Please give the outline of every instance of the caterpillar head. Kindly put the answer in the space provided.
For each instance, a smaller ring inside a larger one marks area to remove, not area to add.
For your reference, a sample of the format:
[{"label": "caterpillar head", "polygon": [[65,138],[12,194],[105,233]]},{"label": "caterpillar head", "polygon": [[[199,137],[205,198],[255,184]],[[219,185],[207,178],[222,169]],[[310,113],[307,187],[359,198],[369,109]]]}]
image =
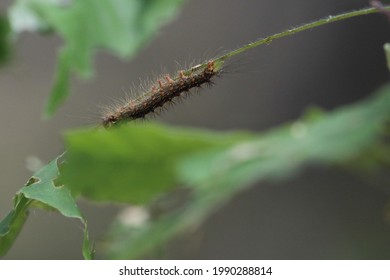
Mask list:
[{"label": "caterpillar head", "polygon": [[104,117],[103,117],[102,121],[102,125],[106,128],[109,128],[113,126],[118,122],[118,118],[114,115],[108,115]]}]

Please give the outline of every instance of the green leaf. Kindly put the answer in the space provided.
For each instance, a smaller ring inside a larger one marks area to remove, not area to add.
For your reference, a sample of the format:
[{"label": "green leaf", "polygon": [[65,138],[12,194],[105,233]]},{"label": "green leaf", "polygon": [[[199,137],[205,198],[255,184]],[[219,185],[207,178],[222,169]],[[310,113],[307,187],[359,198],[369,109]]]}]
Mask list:
[{"label": "green leaf", "polygon": [[55,182],[59,174],[58,163],[62,157],[61,155],[37,172],[27,183],[14,198],[14,208],[0,223],[0,255],[4,255],[14,242],[27,217],[29,207],[40,207],[47,209],[56,210],[66,217],[77,218],[84,224],[84,236],[83,255],[87,258],[93,258],[92,251],[88,237],[87,225],[68,189],[62,185],[57,186]]},{"label": "green leaf", "polygon": [[49,29],[47,23],[42,19],[39,16],[32,8],[31,6],[33,2],[40,2],[44,5],[47,4],[52,5],[56,5],[58,2],[58,0],[16,0],[12,6],[8,10],[8,15],[10,20],[12,32],[16,35],[19,33],[26,31],[31,32],[45,31]]},{"label": "green leaf", "polygon": [[179,160],[193,153],[217,147],[223,147],[245,137],[241,134],[218,134],[211,132],[201,132],[194,130],[176,129],[150,123],[139,125],[128,125],[109,130],[84,130],[68,133],[66,138],[68,147],[67,162],[63,169],[61,178],[74,194],[80,194],[92,200],[137,203],[145,203],[159,194],[170,190],[175,187],[178,182],[176,168]]},{"label": "green leaf", "polygon": [[[163,24],[173,17],[183,0],[89,0],[64,2],[55,0],[19,0],[10,10],[10,15],[15,30],[21,32],[24,28],[28,30],[37,30],[47,29],[57,32],[66,42],[59,55],[56,78],[53,89],[45,110],[46,116],[51,116],[66,98],[69,88],[70,73],[75,72],[85,78],[92,76],[92,58],[96,48],[104,48],[123,58],[130,58],[145,44],[158,29]],[[29,19],[27,24],[23,22],[23,18]]]},{"label": "green leaf", "polygon": [[69,217],[78,218],[83,221],[82,217],[77,206],[68,189],[63,186],[56,186],[54,182],[58,176],[59,172],[57,162],[62,156],[60,156],[55,160],[51,162],[43,168],[36,173],[30,180],[31,183],[28,184],[20,190],[20,193],[24,195],[27,199],[35,200],[45,204],[55,209],[65,216]]},{"label": "green leaf", "polygon": [[271,177],[278,178],[288,175],[309,162],[335,163],[351,161],[365,151],[371,149],[372,145],[377,145],[383,128],[390,115],[390,87],[385,87],[379,91],[376,97],[366,101],[334,111],[313,122],[298,121],[282,129],[274,130],[256,140],[243,142],[235,145],[224,151],[211,154],[206,154],[187,159],[184,163],[180,165],[182,177],[184,181],[193,185],[203,186],[214,185],[237,186],[246,185],[257,180]]},{"label": "green leaf", "polygon": [[0,15],[0,65],[5,63],[8,59],[10,54],[10,41],[9,43],[10,37],[10,25],[8,19],[4,16]]},{"label": "green leaf", "polygon": [[177,163],[177,167],[179,182],[192,186],[194,191],[193,198],[186,205],[172,213],[165,214],[158,220],[146,223],[139,228],[129,227],[117,221],[112,229],[109,240],[104,244],[108,257],[117,259],[136,258],[180,232],[198,224],[215,209],[219,207],[237,193],[243,190],[257,180],[272,179],[277,180],[296,174],[298,170],[309,163],[338,164],[348,163],[381,142],[381,136],[386,122],[390,117],[390,85],[378,91],[375,97],[351,106],[346,107],[310,120],[303,119],[294,123],[253,138],[249,138],[221,149],[205,151],[185,158]]},{"label": "green leaf", "polygon": [[94,251],[93,247],[90,243],[88,232],[87,223],[83,216],[81,214],[74,199],[71,195],[70,191],[63,185],[56,185],[55,183],[59,175],[58,162],[62,157],[62,155],[55,160],[51,162],[33,176],[29,182],[31,182],[24,187],[19,191],[27,198],[42,203],[51,207],[60,212],[63,216],[79,219],[84,225],[84,238],[82,250],[84,258],[88,259],[92,259],[94,254],[93,251]]},{"label": "green leaf", "polygon": [[69,89],[70,71],[68,61],[68,54],[65,50],[61,50],[58,56],[58,62],[53,86],[45,109],[46,111],[46,118],[54,114],[58,107],[65,101],[69,94]]}]

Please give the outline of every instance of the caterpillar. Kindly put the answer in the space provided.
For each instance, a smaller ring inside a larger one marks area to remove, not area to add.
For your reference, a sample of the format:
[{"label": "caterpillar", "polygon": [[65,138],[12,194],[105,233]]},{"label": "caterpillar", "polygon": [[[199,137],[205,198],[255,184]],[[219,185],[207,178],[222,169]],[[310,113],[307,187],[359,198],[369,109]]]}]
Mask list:
[{"label": "caterpillar", "polygon": [[[163,79],[157,80],[157,86],[153,85],[148,91],[137,98],[128,101],[123,105],[110,109],[102,119],[102,124],[106,129],[126,120],[132,120],[140,118],[144,118],[147,114],[151,113],[165,104],[170,102],[174,98],[180,96],[195,87],[199,87],[204,84],[210,83],[212,78],[221,72],[222,66],[225,60],[259,46],[265,44],[269,44],[274,40],[295,34],[299,32],[312,29],[330,23],[346,19],[377,12],[377,8],[368,8],[327,17],[316,21],[291,28],[279,33],[256,40],[223,55],[215,59],[193,67],[186,71],[179,71],[177,77],[173,78],[166,74]],[[390,10],[390,6],[383,6],[382,12]],[[371,1],[375,4],[379,1]]]},{"label": "caterpillar", "polygon": [[198,88],[204,84],[210,84],[212,78],[220,73],[222,68],[222,62],[213,60],[210,60],[205,63],[197,65],[186,71],[182,70],[178,72],[176,77],[172,78],[167,73],[162,79],[158,79],[156,84],[152,85],[148,91],[137,98],[128,100],[125,104],[110,109],[102,118],[102,123],[103,127],[108,128],[116,125],[125,121],[129,121],[142,118],[168,103],[173,99],[189,92],[193,88]]}]

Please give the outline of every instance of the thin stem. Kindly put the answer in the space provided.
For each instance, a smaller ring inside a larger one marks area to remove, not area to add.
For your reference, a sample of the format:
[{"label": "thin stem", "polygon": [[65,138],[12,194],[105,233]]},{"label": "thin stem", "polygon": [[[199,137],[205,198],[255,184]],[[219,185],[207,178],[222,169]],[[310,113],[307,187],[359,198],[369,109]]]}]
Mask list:
[{"label": "thin stem", "polygon": [[[375,13],[379,11],[375,8],[366,8],[359,10],[345,13],[334,16],[329,16],[325,18],[306,24],[296,27],[291,28],[284,31],[258,40],[250,43],[219,57],[215,59],[215,62],[223,64],[224,61],[229,58],[264,44],[270,44],[273,40],[292,35],[297,33],[303,31],[338,21],[359,16]],[[390,10],[390,5],[382,7],[386,10]]]}]

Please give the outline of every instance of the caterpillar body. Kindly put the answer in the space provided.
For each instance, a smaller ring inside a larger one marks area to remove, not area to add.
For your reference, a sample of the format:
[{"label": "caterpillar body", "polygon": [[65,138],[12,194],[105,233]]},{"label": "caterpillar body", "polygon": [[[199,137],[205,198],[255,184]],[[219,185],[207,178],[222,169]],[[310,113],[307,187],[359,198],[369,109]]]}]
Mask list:
[{"label": "caterpillar body", "polygon": [[222,67],[222,63],[211,60],[207,62],[193,67],[186,71],[179,71],[176,77],[172,78],[168,75],[164,75],[163,79],[158,79],[156,84],[152,85],[149,91],[148,91],[137,98],[129,100],[122,105],[112,109],[102,118],[102,125],[106,128],[114,126],[125,121],[129,121],[142,118],[168,103],[174,98],[189,92],[193,88],[197,88],[205,84],[210,83],[212,78],[221,72]]}]

